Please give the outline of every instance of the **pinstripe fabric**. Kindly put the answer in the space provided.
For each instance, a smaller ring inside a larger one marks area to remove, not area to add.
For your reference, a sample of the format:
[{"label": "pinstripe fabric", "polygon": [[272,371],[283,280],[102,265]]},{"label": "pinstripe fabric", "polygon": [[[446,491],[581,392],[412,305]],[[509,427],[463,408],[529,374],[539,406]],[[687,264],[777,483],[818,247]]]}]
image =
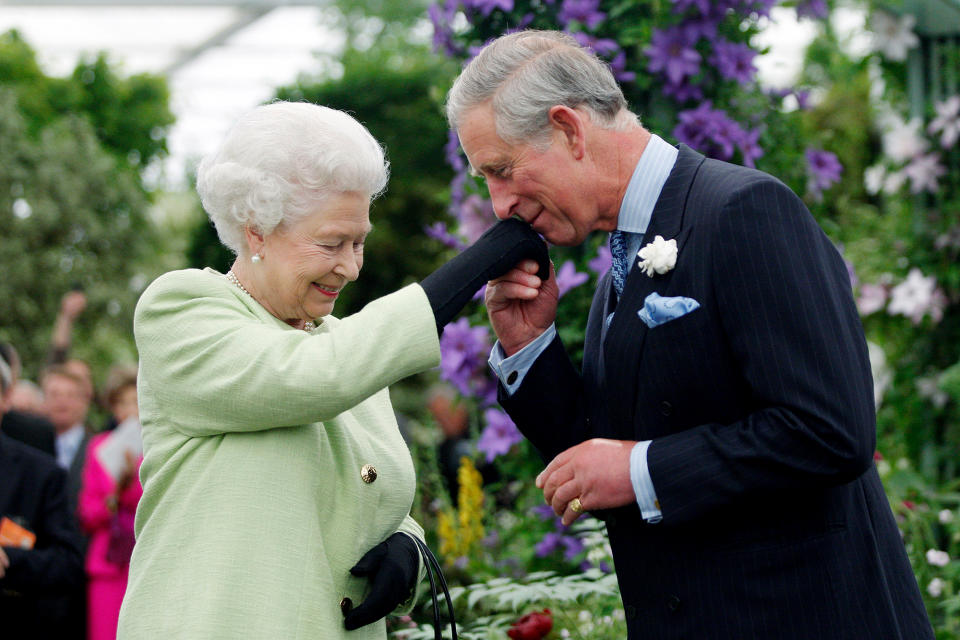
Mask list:
[{"label": "pinstripe fabric", "polygon": [[[590,437],[653,441],[648,452],[649,468],[664,516],[660,525],[644,524],[635,505],[599,514],[606,519],[631,638],[717,640],[764,639],[789,640],[930,639],[933,635],[902,542],[871,458],[876,444],[872,384],[866,346],[841,258],[797,197],[769,175],[704,158],[682,145],[678,160],[656,206],[644,242],[658,235],[677,239],[680,255],[673,271],[651,278],[633,268],[604,340],[602,319],[611,308],[609,274],[600,282],[588,320],[582,376],[574,369],[557,338],[537,361],[514,396],[500,399],[520,428],[546,458]],[[650,330],[634,313],[653,291],[665,296],[683,295],[699,301],[700,309]]]}]

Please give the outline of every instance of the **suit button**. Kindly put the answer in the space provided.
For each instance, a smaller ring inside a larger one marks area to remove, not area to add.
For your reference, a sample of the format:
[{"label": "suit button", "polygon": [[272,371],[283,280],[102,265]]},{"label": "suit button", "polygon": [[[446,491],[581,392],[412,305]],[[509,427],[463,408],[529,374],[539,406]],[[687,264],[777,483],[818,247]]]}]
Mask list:
[{"label": "suit button", "polygon": [[673,407],[671,403],[667,401],[662,401],[660,407],[660,411],[663,416],[670,416],[673,412]]},{"label": "suit button", "polygon": [[507,385],[511,385],[515,383],[518,377],[518,373],[517,371],[513,371],[508,374],[507,379]]},{"label": "suit button", "polygon": [[340,602],[340,607],[343,617],[350,613],[353,605],[352,600],[348,597],[344,597]]},{"label": "suit button", "polygon": [[375,467],[371,464],[365,464],[360,471],[362,480],[366,483],[369,484],[375,481],[377,477],[377,471]]},{"label": "suit button", "polygon": [[679,597],[675,595],[671,595],[667,601],[667,607],[671,612],[675,612],[679,609],[681,601]]},{"label": "suit button", "polygon": [[633,605],[625,605],[625,612],[626,618],[631,620],[635,618],[637,614],[636,609]]}]

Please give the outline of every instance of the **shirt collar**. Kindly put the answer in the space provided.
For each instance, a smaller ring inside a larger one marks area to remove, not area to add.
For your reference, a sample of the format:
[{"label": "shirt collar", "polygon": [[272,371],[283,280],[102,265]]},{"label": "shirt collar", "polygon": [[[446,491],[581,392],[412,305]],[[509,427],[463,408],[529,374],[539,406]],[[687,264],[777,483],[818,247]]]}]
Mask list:
[{"label": "shirt collar", "polygon": [[70,466],[75,455],[84,436],[84,428],[82,424],[77,424],[56,437],[56,448],[58,461],[62,467],[67,468]]},{"label": "shirt collar", "polygon": [[678,154],[678,150],[653,133],[634,170],[622,202],[618,216],[617,228],[622,231],[640,234],[645,233],[650,221],[656,203],[667,179],[675,164]]}]

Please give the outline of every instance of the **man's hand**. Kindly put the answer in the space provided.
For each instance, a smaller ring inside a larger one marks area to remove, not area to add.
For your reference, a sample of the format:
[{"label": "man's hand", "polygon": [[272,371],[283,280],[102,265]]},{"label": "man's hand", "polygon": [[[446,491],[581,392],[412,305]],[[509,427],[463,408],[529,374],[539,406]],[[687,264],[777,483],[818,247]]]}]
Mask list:
[{"label": "man's hand", "polygon": [[511,356],[524,347],[545,331],[555,319],[559,294],[554,267],[550,264],[550,278],[544,281],[537,277],[538,265],[534,260],[525,260],[503,276],[489,282],[485,296],[485,303],[490,321],[506,355]]},{"label": "man's hand", "polygon": [[2,547],[0,547],[0,579],[4,579],[6,569],[9,568],[10,562],[8,557]]},{"label": "man's hand", "polygon": [[65,319],[71,322],[75,321],[85,308],[87,303],[86,295],[81,291],[74,290],[67,293],[62,297],[60,312]]},{"label": "man's hand", "polygon": [[636,498],[630,476],[630,454],[636,442],[595,438],[574,446],[557,455],[536,479],[536,486],[544,491],[545,499],[562,519],[564,525],[569,525],[581,515],[569,508],[569,502],[578,497],[584,511],[620,507],[634,502]]}]

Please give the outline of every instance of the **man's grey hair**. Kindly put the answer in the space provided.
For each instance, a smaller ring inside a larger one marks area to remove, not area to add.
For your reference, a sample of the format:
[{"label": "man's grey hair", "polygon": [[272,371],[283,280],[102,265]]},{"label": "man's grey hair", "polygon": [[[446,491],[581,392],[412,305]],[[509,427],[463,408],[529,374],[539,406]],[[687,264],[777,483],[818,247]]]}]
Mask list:
[{"label": "man's grey hair", "polygon": [[488,102],[492,105],[497,134],[507,142],[546,146],[549,142],[549,111],[555,104],[584,110],[597,125],[605,129],[624,130],[638,125],[638,118],[628,110],[626,100],[609,67],[592,52],[581,46],[571,35],[554,31],[526,30],[503,36],[489,43],[464,69],[448,93],[446,111],[450,127],[457,131],[467,111]]},{"label": "man's grey hair", "polygon": [[268,236],[280,225],[294,223],[314,211],[329,196],[347,192],[359,192],[373,199],[385,189],[390,171],[383,149],[363,125],[345,112],[304,102],[280,102],[259,106],[241,117],[227,134],[218,151],[204,158],[198,168],[197,187],[203,206],[214,225],[223,244],[238,255],[247,255],[244,227],[249,226]]}]

